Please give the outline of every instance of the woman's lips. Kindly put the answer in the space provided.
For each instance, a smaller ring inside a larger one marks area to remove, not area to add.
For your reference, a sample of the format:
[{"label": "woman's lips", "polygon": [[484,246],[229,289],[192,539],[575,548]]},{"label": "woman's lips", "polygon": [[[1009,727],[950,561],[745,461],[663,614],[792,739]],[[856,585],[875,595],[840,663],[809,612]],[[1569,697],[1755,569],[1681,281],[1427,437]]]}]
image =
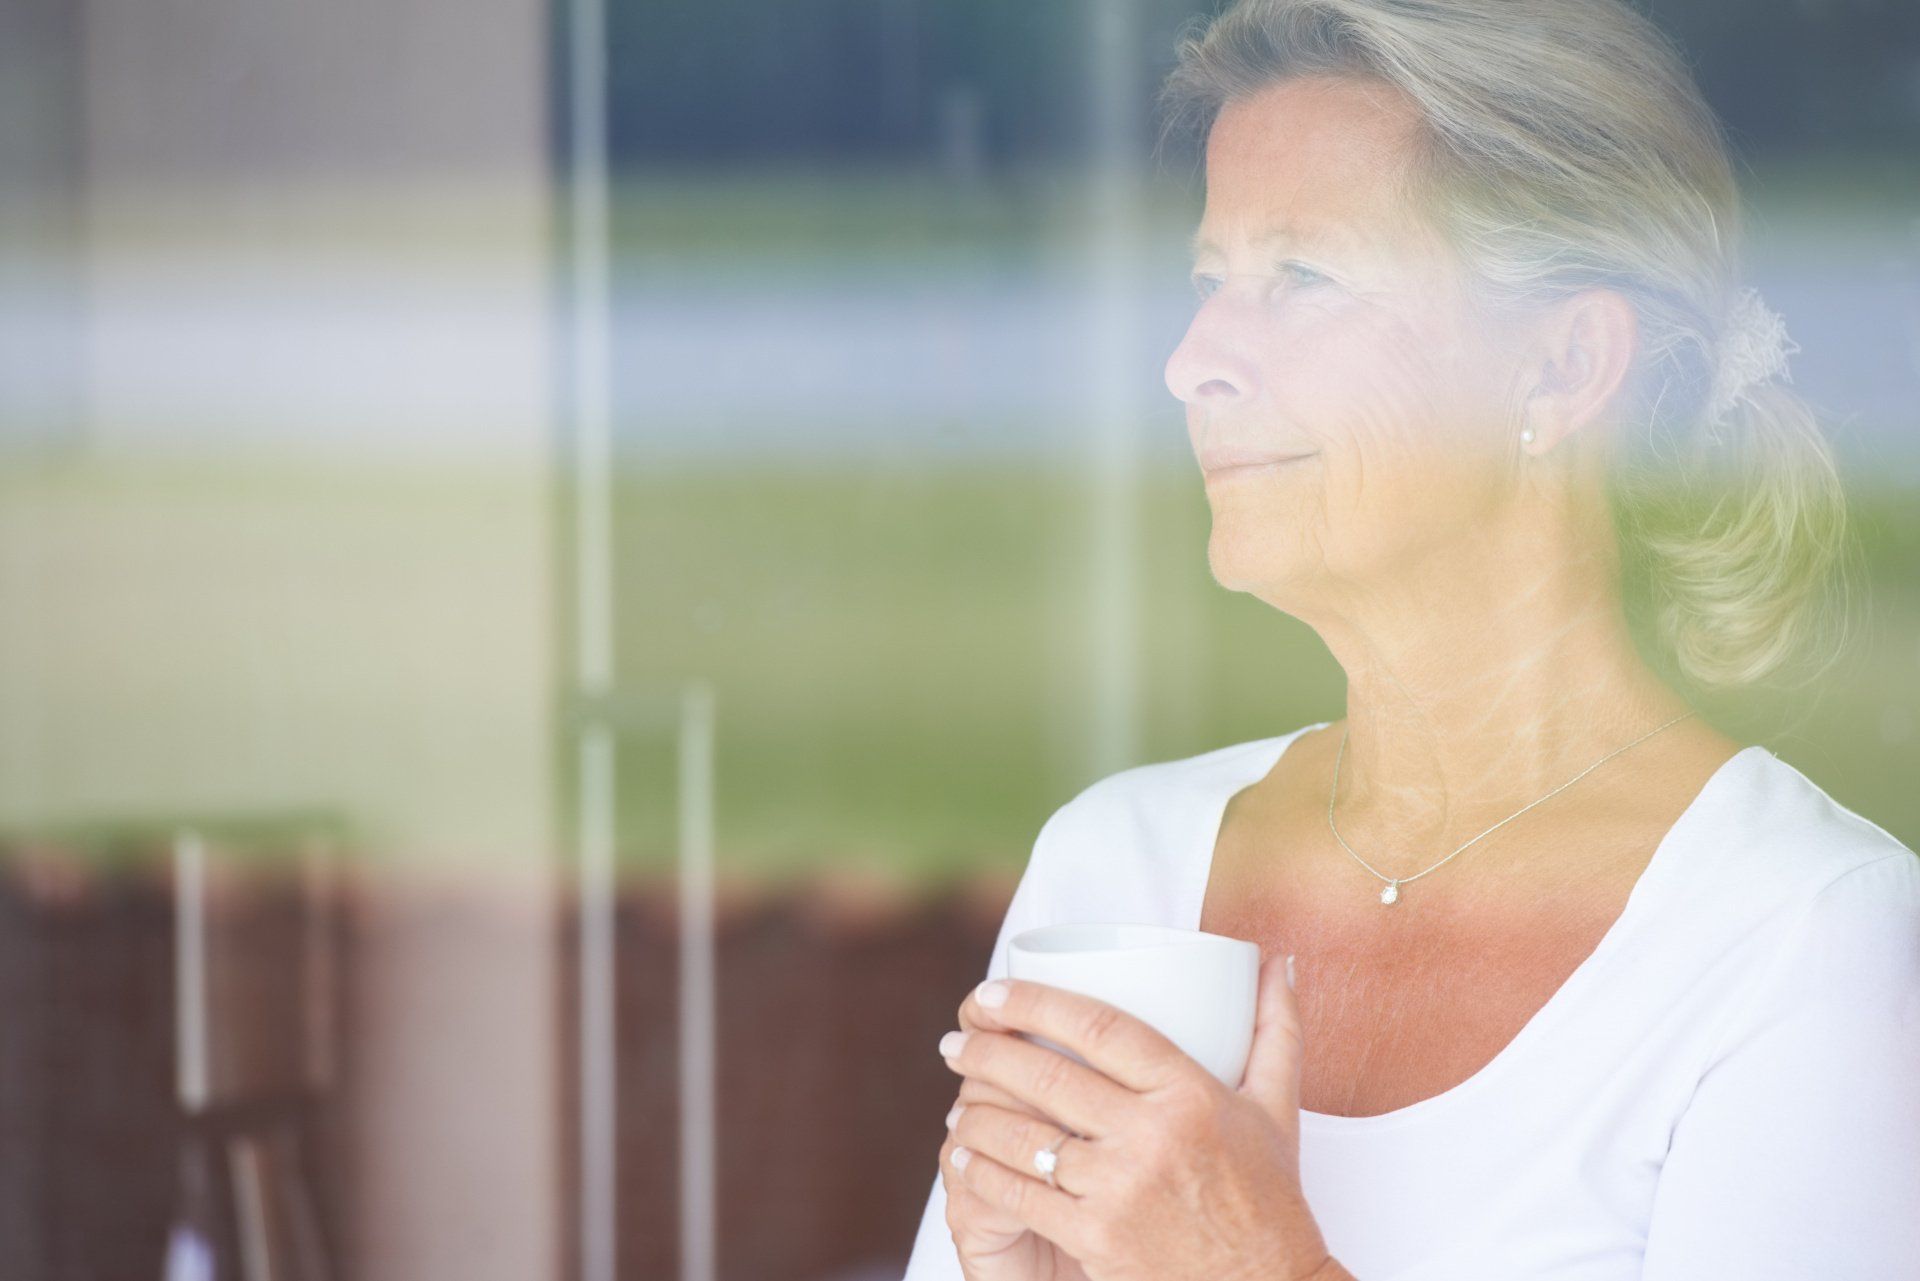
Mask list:
[{"label": "woman's lips", "polygon": [[1208,479],[1256,475],[1281,470],[1292,464],[1312,458],[1314,453],[1294,456],[1221,465],[1203,469],[1204,477]]}]

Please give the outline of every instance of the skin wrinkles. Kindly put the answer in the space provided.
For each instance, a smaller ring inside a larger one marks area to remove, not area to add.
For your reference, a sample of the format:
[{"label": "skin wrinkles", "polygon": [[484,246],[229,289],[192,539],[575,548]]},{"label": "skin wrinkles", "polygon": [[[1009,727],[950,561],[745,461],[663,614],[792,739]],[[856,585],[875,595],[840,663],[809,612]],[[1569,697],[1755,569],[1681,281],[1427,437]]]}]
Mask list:
[{"label": "skin wrinkles", "polygon": [[[1450,583],[1458,594],[1524,609],[1558,584],[1514,576],[1504,563],[1441,558],[1503,516],[1499,486],[1512,440],[1488,430],[1513,381],[1482,326],[1461,323],[1468,310],[1459,271],[1434,240],[1384,201],[1411,126],[1393,120],[1353,126],[1350,103],[1341,128],[1283,134],[1270,128],[1234,128],[1236,105],[1257,121],[1257,99],[1228,107],[1210,140],[1208,207],[1198,239],[1222,247],[1195,266],[1228,274],[1230,282],[1202,307],[1168,369],[1169,385],[1188,402],[1189,432],[1197,452],[1213,432],[1241,443],[1267,435],[1278,453],[1320,447],[1324,484],[1276,482],[1318,510],[1297,520],[1271,510],[1284,496],[1237,487],[1232,502],[1217,499],[1208,559],[1224,587],[1254,591],[1245,571],[1255,540],[1292,539],[1300,562],[1314,564],[1344,595],[1394,604],[1408,583]],[[1232,274],[1264,268],[1253,247],[1271,224],[1321,226],[1339,216],[1389,233],[1352,239],[1377,246],[1364,265],[1328,263],[1348,281],[1288,295],[1272,307],[1257,309]],[[1500,697],[1535,665],[1525,661],[1463,674],[1497,684],[1493,699],[1459,687],[1463,732],[1490,730]],[[1428,681],[1402,677],[1408,658],[1381,650],[1363,631],[1344,638],[1361,649],[1364,669],[1393,689],[1402,716],[1422,702],[1411,691]],[[1486,762],[1480,776],[1497,779],[1540,757],[1535,744],[1501,733],[1511,753]],[[1348,749],[1356,809],[1370,803],[1363,734]],[[1444,797],[1471,788],[1415,786],[1415,798],[1445,826]],[[1396,548],[1381,548],[1377,537],[1332,537],[1343,529],[1359,532],[1419,531]],[[1607,596],[1599,592],[1580,613],[1605,616]],[[1271,97],[1305,97],[1297,83],[1280,87]],[[1249,407],[1259,409],[1265,431],[1248,430]],[[1188,369],[1201,350],[1212,370]],[[1384,550],[1401,553],[1383,577]],[[1288,598],[1255,591],[1285,610]]]},{"label": "skin wrinkles", "polygon": [[[1521,314],[1490,317],[1476,309],[1468,266],[1402,192],[1421,121],[1387,85],[1310,76],[1281,82],[1226,104],[1208,135],[1205,206],[1194,236],[1196,273],[1218,277],[1165,366],[1198,460],[1217,450],[1309,458],[1278,468],[1202,475],[1212,518],[1206,556],[1214,579],[1311,625],[1347,675],[1346,717],[1301,739],[1272,771],[1228,804],[1200,925],[1300,953],[1307,1043],[1305,1107],[1383,1110],[1440,1092],[1492,1057],[1599,940],[1658,841],[1716,768],[1740,747],[1695,718],[1631,749],[1406,887],[1401,904],[1383,911],[1376,881],[1331,838],[1325,816],[1334,755],[1345,731],[1336,807],[1341,836],[1385,876],[1418,873],[1631,740],[1691,709],[1641,660],[1626,620],[1604,477],[1614,408],[1640,337],[1631,303],[1605,288],[1582,289]],[[1331,278],[1308,288],[1273,276],[1291,258]],[[1314,234],[1312,244],[1272,237],[1288,227]]]},{"label": "skin wrinkles", "polygon": [[[1612,407],[1639,338],[1630,302],[1592,287],[1492,325],[1471,306],[1466,268],[1404,204],[1399,179],[1420,125],[1411,104],[1349,79],[1283,81],[1227,104],[1210,130],[1199,270],[1218,277],[1165,368],[1197,456],[1294,457],[1284,466],[1225,468],[1202,477],[1213,520],[1206,554],[1215,580],[1311,625],[1347,675],[1345,718],[1295,738],[1263,777],[1227,798],[1203,894],[1200,929],[1255,941],[1264,958],[1247,1080],[1230,1091],[1141,1021],[1044,983],[986,983],[960,1008],[960,1038],[941,1050],[964,1083],[941,1160],[950,1229],[975,1281],[1119,1280],[1277,1277],[1321,1281],[1348,1275],[1328,1254],[1299,1182],[1299,1132],[1304,1110],[1368,1117],[1453,1088],[1505,1047],[1612,925],[1656,843],[1738,745],[1691,721],[1480,841],[1384,909],[1376,882],[1333,841],[1325,819],[1336,748],[1347,735],[1336,800],[1342,834],[1388,875],[1409,876],[1688,706],[1639,659],[1620,602],[1602,479]],[[1281,278],[1272,231],[1339,227],[1345,243],[1278,250],[1327,273],[1331,285]],[[1036,1142],[1062,1125],[1088,1137],[1063,1149],[1057,1189],[1027,1174]],[[1085,1067],[1008,1034],[1021,1028],[1080,1051]]]}]

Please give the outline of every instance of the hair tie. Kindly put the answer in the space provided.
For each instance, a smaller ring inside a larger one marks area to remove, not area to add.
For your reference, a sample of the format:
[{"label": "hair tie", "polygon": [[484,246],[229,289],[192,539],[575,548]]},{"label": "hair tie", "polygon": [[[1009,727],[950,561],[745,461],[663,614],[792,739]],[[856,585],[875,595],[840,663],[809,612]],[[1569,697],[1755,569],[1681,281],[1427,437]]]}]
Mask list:
[{"label": "hair tie", "polygon": [[1719,344],[1719,357],[1708,400],[1707,424],[1718,425],[1754,385],[1779,377],[1792,381],[1787,371],[1787,356],[1802,349],[1787,334],[1783,318],[1766,306],[1757,290],[1743,287],[1731,299]]}]

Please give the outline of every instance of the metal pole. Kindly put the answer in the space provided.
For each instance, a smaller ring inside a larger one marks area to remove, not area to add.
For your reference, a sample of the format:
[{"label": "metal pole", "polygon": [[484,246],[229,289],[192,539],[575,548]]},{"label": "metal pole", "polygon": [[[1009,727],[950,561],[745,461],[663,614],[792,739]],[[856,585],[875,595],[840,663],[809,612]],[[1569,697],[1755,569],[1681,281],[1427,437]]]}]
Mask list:
[{"label": "metal pole", "polygon": [[682,1281],[714,1281],[716,1273],[717,1121],[715,1090],[717,1005],[716,988],[714,865],[714,694],[709,682],[697,681],[685,688],[681,704],[678,814],[679,820],[680,1017]]},{"label": "metal pole", "polygon": [[1089,342],[1090,395],[1089,440],[1092,488],[1087,527],[1091,597],[1086,638],[1092,684],[1089,756],[1092,776],[1101,777],[1138,761],[1140,688],[1138,510],[1141,404],[1139,393],[1140,303],[1136,283],[1142,238],[1142,177],[1135,114],[1139,106],[1137,0],[1091,0],[1092,208],[1088,211],[1091,270]]},{"label": "metal pole", "polygon": [[615,734],[604,713],[613,678],[611,430],[609,367],[609,291],[606,18],[603,0],[572,0],[568,7],[570,320],[568,373],[575,457],[577,694],[581,706],[593,710],[578,725],[579,815],[580,1171],[580,1252],[582,1281],[616,1281],[617,1114],[615,978]]},{"label": "metal pole", "polygon": [[175,894],[175,928],[176,1092],[183,1111],[192,1116],[207,1106],[210,1097],[205,900],[206,847],[204,839],[197,831],[182,829],[176,832],[173,845]]}]

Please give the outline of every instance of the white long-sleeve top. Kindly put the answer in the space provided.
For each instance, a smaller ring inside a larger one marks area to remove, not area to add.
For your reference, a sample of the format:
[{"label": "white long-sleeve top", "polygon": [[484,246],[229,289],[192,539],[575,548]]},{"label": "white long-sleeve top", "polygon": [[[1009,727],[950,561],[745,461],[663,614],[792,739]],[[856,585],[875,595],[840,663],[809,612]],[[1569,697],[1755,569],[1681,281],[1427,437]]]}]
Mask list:
[{"label": "white long-sleeve top", "polygon": [[[1885,830],[1842,806],[1797,769],[1755,744],[1726,760],[1664,837],[1602,941],[1505,1048],[1472,1077],[1437,1096],[1365,1118],[1301,1112],[1301,1170],[1305,1195],[1333,1255],[1361,1281],[1920,1281],[1920,858]],[[1035,924],[1138,921],[1197,929],[1217,835],[1229,796],[1265,775],[1293,740],[1323,722],[1284,734],[1125,770],[1093,783],[1044,822],[993,947],[986,977],[1005,975],[1007,939]],[[937,1169],[904,1281],[959,1281],[963,1277],[945,1220],[945,1193]]]}]

